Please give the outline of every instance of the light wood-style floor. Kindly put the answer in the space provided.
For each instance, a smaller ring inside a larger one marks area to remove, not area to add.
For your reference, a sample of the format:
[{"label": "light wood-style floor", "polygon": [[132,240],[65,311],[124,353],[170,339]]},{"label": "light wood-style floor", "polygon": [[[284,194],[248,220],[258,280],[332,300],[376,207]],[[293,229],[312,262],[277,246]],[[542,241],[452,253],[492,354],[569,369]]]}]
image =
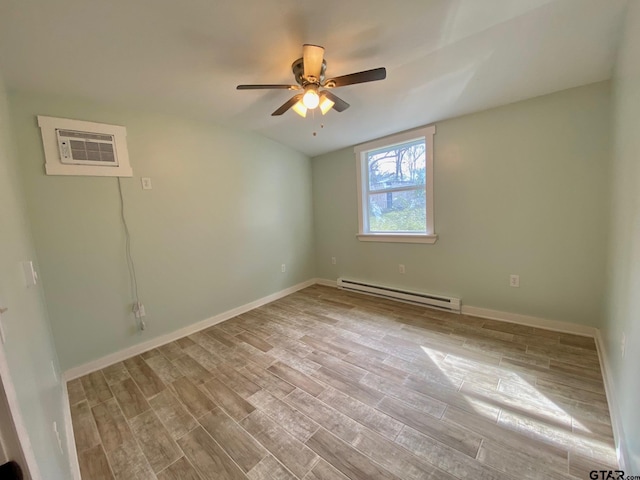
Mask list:
[{"label": "light wood-style floor", "polygon": [[590,469],[607,469],[616,465],[609,414],[597,355],[593,339],[432,310],[316,285],[230,320],[68,383],[75,437],[83,480],[144,480],[273,479],[335,480],[418,479],[455,480],[587,479]]}]

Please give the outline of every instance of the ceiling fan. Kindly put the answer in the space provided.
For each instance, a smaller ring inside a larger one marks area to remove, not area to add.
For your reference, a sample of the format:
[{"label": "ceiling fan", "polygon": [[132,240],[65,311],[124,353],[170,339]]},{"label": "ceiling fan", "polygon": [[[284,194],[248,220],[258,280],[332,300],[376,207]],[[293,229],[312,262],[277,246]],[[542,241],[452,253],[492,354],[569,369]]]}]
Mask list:
[{"label": "ceiling fan", "polygon": [[237,90],[270,89],[284,89],[297,91],[302,90],[302,92],[295,95],[272,113],[272,117],[281,115],[291,108],[302,117],[306,117],[307,111],[312,110],[319,107],[324,116],[332,107],[338,112],[346,110],[350,105],[332,93],[329,89],[350,85],[386,79],[386,69],[382,67],[332,78],[325,79],[326,62],[324,58],[324,47],[304,43],[302,57],[293,62],[292,69],[297,85],[275,84],[238,85]]}]

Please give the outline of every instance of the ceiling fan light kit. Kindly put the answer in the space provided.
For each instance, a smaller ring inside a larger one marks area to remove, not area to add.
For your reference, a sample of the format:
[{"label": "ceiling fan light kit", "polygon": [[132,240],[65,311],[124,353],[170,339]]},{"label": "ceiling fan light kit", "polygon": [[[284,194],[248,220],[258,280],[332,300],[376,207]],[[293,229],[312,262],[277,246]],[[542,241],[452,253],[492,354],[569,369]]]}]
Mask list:
[{"label": "ceiling fan light kit", "polygon": [[303,95],[303,99],[294,104],[291,108],[296,113],[305,119],[308,110],[316,108],[320,108],[322,115],[327,115],[325,114],[335,106],[335,102],[330,99],[326,94],[326,92],[321,92],[317,99],[317,104],[313,104],[305,103],[304,99],[307,94]]},{"label": "ceiling fan light kit", "polygon": [[339,113],[349,108],[349,104],[332,93],[328,89],[386,79],[386,71],[383,67],[332,78],[325,80],[326,62],[324,58],[324,48],[316,45],[304,44],[303,49],[303,56],[292,63],[292,69],[297,85],[270,84],[248,85],[238,85],[237,90],[273,89],[303,90],[303,93],[297,94],[272,113],[272,116],[279,116],[292,108],[299,116],[306,117],[308,110],[319,108],[323,116],[333,108]]}]

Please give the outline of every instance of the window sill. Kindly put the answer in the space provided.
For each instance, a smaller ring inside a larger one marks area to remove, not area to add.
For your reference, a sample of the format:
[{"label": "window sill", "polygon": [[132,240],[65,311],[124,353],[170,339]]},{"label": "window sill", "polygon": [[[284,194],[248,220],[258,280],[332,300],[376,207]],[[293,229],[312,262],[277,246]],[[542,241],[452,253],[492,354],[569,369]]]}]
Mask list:
[{"label": "window sill", "polygon": [[438,236],[435,234],[424,235],[404,234],[356,234],[357,238],[361,241],[372,242],[399,243],[419,243],[432,244],[436,243]]}]

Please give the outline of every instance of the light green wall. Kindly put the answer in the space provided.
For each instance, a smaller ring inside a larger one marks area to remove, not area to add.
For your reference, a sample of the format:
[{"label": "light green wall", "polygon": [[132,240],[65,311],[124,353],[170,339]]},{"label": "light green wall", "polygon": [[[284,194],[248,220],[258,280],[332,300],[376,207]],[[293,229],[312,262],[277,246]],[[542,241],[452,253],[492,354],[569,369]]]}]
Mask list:
[{"label": "light green wall", "polygon": [[[463,304],[595,326],[602,318],[608,206],[610,85],[604,82],[569,90],[438,123],[435,138],[435,228],[439,238],[436,245],[359,242],[354,235],[358,232],[355,158],[352,147],[312,159],[313,177],[317,276],[329,279],[345,276],[423,291],[460,296]],[[520,274],[520,288],[509,288],[509,274]],[[398,264],[406,264],[406,275],[398,274]],[[331,256],[337,257],[337,265],[331,265]]]},{"label": "light green wall", "polygon": [[[7,361],[19,404],[20,415],[24,423],[43,479],[66,480],[71,479],[64,435],[63,395],[61,385],[53,375],[51,361],[58,370],[58,363],[46,311],[41,285],[26,288],[20,261],[33,260],[37,264],[22,194],[5,90],[0,78],[0,306],[9,308],[2,318],[6,339],[5,348]],[[65,453],[60,453],[52,427],[54,420],[58,425]]]},{"label": "light green wall", "polygon": [[[603,333],[607,347],[608,361],[612,369],[617,410],[620,415],[624,452],[629,464],[627,474],[640,474],[640,412],[638,405],[640,398],[640,376],[637,371],[640,360],[640,266],[640,2],[630,2],[622,43],[620,48],[614,81],[614,113],[613,117],[614,145],[613,179],[610,229],[611,233],[606,324]],[[626,335],[626,357],[621,357],[621,338]]]},{"label": "light green wall", "polygon": [[[208,318],[314,277],[313,253],[310,159],[301,154],[258,135],[231,130],[218,125],[103,106],[80,100],[16,92],[11,95],[11,106],[29,212],[37,247],[56,346],[64,370]],[[119,215],[119,201],[116,177],[45,176],[41,137],[36,118],[37,114],[123,125],[127,127],[129,154],[135,177],[122,180],[141,299],[146,307],[148,329],[140,334],[135,329],[125,257],[125,239]],[[153,190],[142,191],[139,177],[152,177]],[[287,273],[281,273],[281,263],[287,264]]]}]

